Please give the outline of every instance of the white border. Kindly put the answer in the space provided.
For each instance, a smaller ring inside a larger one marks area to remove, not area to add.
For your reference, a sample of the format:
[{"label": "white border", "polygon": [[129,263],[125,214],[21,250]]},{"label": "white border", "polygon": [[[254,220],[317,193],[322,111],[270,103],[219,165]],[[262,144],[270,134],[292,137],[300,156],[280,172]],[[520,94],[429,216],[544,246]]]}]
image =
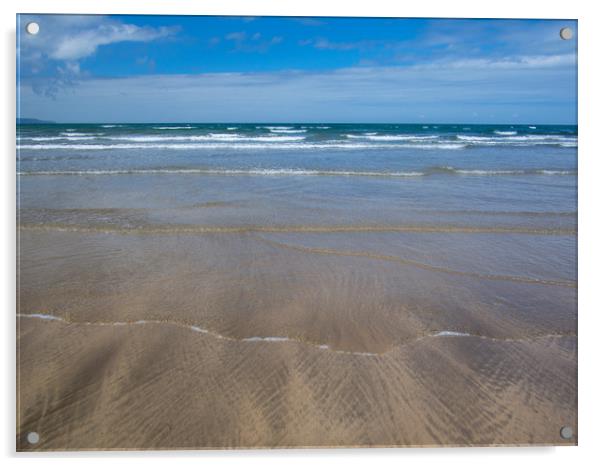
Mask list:
[{"label": "white border", "polygon": [[[3,380],[0,384],[3,405],[1,427],[2,451],[11,464],[20,457],[21,464],[40,458],[58,465],[70,461],[98,464],[108,461],[126,461],[136,464],[163,464],[173,458],[178,461],[197,464],[208,460],[248,465],[281,464],[330,464],[340,462],[352,466],[369,462],[398,465],[404,462],[429,464],[500,465],[533,462],[558,465],[598,463],[600,457],[601,427],[600,397],[602,393],[600,352],[602,321],[597,290],[602,264],[601,249],[602,233],[599,202],[602,198],[602,150],[600,143],[602,130],[600,92],[602,81],[599,62],[601,25],[593,1],[541,1],[507,0],[496,2],[469,0],[433,0],[399,1],[373,0],[362,2],[339,0],[303,0],[295,2],[284,0],[164,0],[161,5],[135,0],[104,0],[100,2],[57,0],[4,0],[0,4],[2,15],[3,62],[0,73],[3,109],[0,113],[3,146],[1,174],[2,178],[2,216],[1,285],[4,299],[3,318]],[[15,454],[15,317],[15,16],[16,12],[27,13],[220,14],[225,15],[358,16],[522,18],[558,18],[579,20],[579,441],[580,447],[518,448],[490,448],[351,450],[271,450],[190,452],[121,452],[101,453]]]}]

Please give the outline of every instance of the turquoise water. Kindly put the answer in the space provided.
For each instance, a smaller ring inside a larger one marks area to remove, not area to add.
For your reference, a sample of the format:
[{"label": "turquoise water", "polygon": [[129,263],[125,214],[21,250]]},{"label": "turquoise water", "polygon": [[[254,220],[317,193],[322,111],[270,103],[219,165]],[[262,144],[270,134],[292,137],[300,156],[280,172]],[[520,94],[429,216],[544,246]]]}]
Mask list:
[{"label": "turquoise water", "polygon": [[252,124],[204,125],[196,124],[172,124],[128,125],[29,125],[20,127],[18,133],[20,160],[19,171],[25,174],[44,172],[53,173],[69,172],[75,174],[117,174],[128,171],[153,171],[161,173],[194,172],[213,174],[246,174],[258,176],[289,175],[341,175],[350,176],[385,175],[394,177],[440,175],[518,175],[522,174],[575,175],[577,136],[575,126],[412,125]]},{"label": "turquoise water", "polygon": [[[577,157],[577,130],[576,126],[430,125],[239,124],[178,124],[25,125],[18,128],[18,166],[22,207],[90,207],[147,208],[155,218],[168,211],[172,221],[205,221],[230,224],[333,222],[346,223],[455,222],[464,225],[478,224],[493,215],[493,223],[552,228],[574,228],[576,209]],[[177,210],[191,204],[216,201],[245,203],[237,212],[215,209],[194,220],[188,212]],[[500,217],[504,213],[516,215]]]}]

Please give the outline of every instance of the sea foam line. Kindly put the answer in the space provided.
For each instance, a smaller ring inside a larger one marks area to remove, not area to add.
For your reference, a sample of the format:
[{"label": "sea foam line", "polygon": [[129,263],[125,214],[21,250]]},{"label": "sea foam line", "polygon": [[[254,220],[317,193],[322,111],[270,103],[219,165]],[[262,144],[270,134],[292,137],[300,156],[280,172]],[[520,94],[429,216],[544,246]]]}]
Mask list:
[{"label": "sea foam line", "polygon": [[[461,150],[468,146],[457,142],[430,144],[360,143],[336,142],[322,143],[300,142],[291,142],[295,140],[305,139],[305,136],[264,136],[266,137],[242,138],[233,138],[229,141],[226,137],[220,138],[212,138],[210,143],[134,143],[112,144],[18,144],[17,150],[83,150],[149,149],[190,150],[227,149],[246,150],[269,149],[283,150],[300,149],[308,150],[315,149],[343,149],[347,150],[370,149],[409,149],[432,150]],[[145,141],[150,141],[147,136]],[[284,137],[289,142],[285,142]]]},{"label": "sea foam line", "polygon": [[136,169],[114,170],[66,170],[18,172],[19,176],[80,176],[123,175],[142,175],[149,174],[154,175],[169,174],[253,176],[347,176],[370,177],[416,177],[432,175],[456,175],[479,176],[514,175],[576,175],[576,171],[564,170],[549,170],[545,169],[531,170],[495,170],[459,169],[451,167],[437,167],[425,169],[427,171],[406,171],[388,172],[366,171],[296,169],[291,168],[273,169],[205,169],[201,168],[163,169]]},{"label": "sea foam line", "polygon": [[21,230],[36,231],[55,231],[89,233],[142,234],[166,235],[175,234],[234,234],[257,233],[339,233],[382,232],[418,233],[481,234],[502,233],[515,234],[542,235],[557,235],[564,236],[576,234],[576,230],[568,228],[549,229],[537,228],[507,227],[471,227],[447,225],[439,226],[417,225],[396,226],[378,225],[335,225],[331,226],[309,225],[279,225],[218,226],[192,225],[180,225],[132,227],[119,227],[104,225],[90,227],[67,224],[26,224],[22,223],[18,226]]},{"label": "sea foam line", "polygon": [[74,171],[75,170],[57,171],[18,172],[18,174],[23,176],[42,175],[50,176],[67,175],[79,176],[102,175],[169,174],[190,174],[213,175],[240,175],[271,176],[352,176],[375,177],[405,177],[424,176],[423,172],[393,172],[389,173],[385,172],[360,171],[320,170],[288,169],[176,169],[133,169],[129,170],[92,170]]},{"label": "sea foam line", "polygon": [[293,343],[305,345],[315,349],[340,354],[374,357],[383,356],[397,348],[409,345],[429,338],[458,337],[476,338],[493,341],[510,342],[531,341],[546,338],[576,337],[574,334],[549,334],[518,338],[501,338],[448,330],[436,331],[419,336],[409,341],[396,345],[389,349],[380,353],[374,352],[359,351],[337,350],[326,344],[315,343],[295,338],[278,336],[254,337],[249,337],[238,339],[214,332],[196,325],[190,325],[176,321],[162,320],[145,320],[106,322],[101,321],[95,322],[88,321],[82,322],[72,321],[58,316],[42,313],[17,313],[17,318],[29,318],[52,322],[58,322],[70,325],[110,327],[138,326],[149,325],[167,325],[188,330],[213,337],[217,339],[235,342],[254,343]]},{"label": "sea foam line", "polygon": [[172,130],[191,129],[195,129],[195,127],[189,126],[160,126],[158,127],[152,127],[152,129],[161,130]]},{"label": "sea foam line", "polygon": [[179,141],[216,141],[235,142],[239,141],[248,142],[291,142],[304,140],[306,136],[280,136],[276,135],[270,136],[246,136],[234,133],[212,133],[205,135],[175,136],[147,135],[141,135],[115,136],[108,139],[112,140],[121,141],[144,142]]},{"label": "sea foam line", "polygon": [[426,136],[414,135],[379,135],[376,133],[365,133],[361,135],[353,134],[347,134],[346,137],[350,139],[365,139],[375,141],[418,141],[435,140],[439,138],[439,136],[433,135]]}]

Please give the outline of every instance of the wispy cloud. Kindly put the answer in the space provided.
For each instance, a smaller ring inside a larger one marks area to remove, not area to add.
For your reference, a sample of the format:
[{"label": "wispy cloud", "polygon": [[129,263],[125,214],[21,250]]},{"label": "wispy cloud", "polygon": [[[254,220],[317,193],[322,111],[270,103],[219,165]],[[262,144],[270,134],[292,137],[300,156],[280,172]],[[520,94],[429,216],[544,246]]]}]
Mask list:
[{"label": "wispy cloud", "polygon": [[465,60],[511,61],[514,56],[525,55],[545,57],[575,54],[574,42],[559,40],[559,29],[569,24],[577,32],[575,21],[553,21],[531,22],[505,20],[425,20],[423,28],[412,37],[407,38],[391,36],[375,38],[368,35],[364,38],[352,40],[344,40],[323,35],[298,40],[297,44],[302,47],[312,47],[318,51],[347,52],[359,52],[361,62],[382,65],[429,63],[438,60],[458,61]]},{"label": "wispy cloud", "polygon": [[78,60],[94,54],[99,46],[120,42],[128,41],[135,42],[147,42],[168,36],[174,32],[173,29],[165,27],[157,28],[141,27],[129,24],[100,24],[96,28],[88,30],[81,31],[73,35],[61,37],[55,42],[50,44],[52,47],[48,54],[50,58],[57,60]]},{"label": "wispy cloud", "polygon": [[522,70],[542,68],[558,68],[576,66],[577,57],[573,54],[560,54],[558,55],[531,55],[502,57],[493,59],[477,58],[462,60],[440,60],[425,64],[414,65],[412,68],[425,70],[430,69],[470,69],[485,70],[508,69]]},{"label": "wispy cloud", "polygon": [[[464,61],[400,67],[358,67],[319,72],[289,71],[254,73],[210,73],[191,75],[153,75],[119,79],[87,79],[73,92],[62,92],[52,104],[37,102],[36,115],[41,118],[68,121],[89,121],[90,117],[79,103],[86,102],[95,109],[93,119],[99,121],[187,121],[367,121],[413,122],[417,121],[494,122],[530,122],[571,121],[575,114],[575,76],[571,68],[564,65],[565,58],[543,59],[536,56],[525,57],[511,61]],[[28,89],[24,89],[23,112],[28,111]]]},{"label": "wispy cloud", "polygon": [[[251,34],[244,31],[235,31],[227,34],[223,37],[226,41],[230,41],[234,43],[234,50],[242,52],[256,52],[265,53],[273,46],[279,44],[284,40],[282,36],[272,36],[264,37],[259,31]],[[217,44],[221,40],[217,40],[213,45]]]},{"label": "wispy cloud", "polygon": [[299,46],[311,46],[317,49],[324,50],[335,50],[339,51],[360,50],[378,47],[390,47],[396,44],[396,41],[374,40],[348,41],[334,41],[323,37],[318,37],[320,38],[306,39],[298,41]]}]

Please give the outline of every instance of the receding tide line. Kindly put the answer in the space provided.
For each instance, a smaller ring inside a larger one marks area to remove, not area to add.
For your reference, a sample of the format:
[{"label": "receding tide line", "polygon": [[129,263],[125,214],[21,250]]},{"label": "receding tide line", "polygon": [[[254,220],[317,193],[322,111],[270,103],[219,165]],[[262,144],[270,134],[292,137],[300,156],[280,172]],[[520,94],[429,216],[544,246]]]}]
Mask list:
[{"label": "receding tide line", "polygon": [[576,175],[577,171],[565,170],[535,169],[531,170],[496,170],[464,169],[445,166],[441,167],[431,167],[421,171],[400,171],[392,172],[370,171],[332,170],[299,169],[289,168],[277,168],[225,169],[191,168],[125,169],[117,170],[70,170],[48,171],[32,171],[18,172],[17,176],[79,176],[154,175],[211,175],[234,176],[318,176],[365,177],[403,178],[410,177],[422,177],[432,175],[494,176],[511,175]]},{"label": "receding tide line", "polygon": [[110,327],[156,325],[168,325],[207,335],[217,339],[234,342],[255,343],[293,343],[305,345],[318,350],[327,351],[332,353],[373,357],[382,356],[396,348],[409,345],[429,338],[456,337],[466,337],[503,342],[511,342],[530,341],[545,338],[576,337],[572,334],[549,334],[518,338],[499,338],[448,330],[441,330],[425,334],[380,353],[340,350],[334,349],[326,344],[320,344],[286,336],[258,336],[242,338],[236,338],[228,336],[197,326],[169,320],[147,320],[104,322],[103,321],[93,322],[88,321],[84,322],[73,321],[54,315],[42,313],[34,313],[30,314],[18,313],[17,318],[27,318],[58,322],[70,325]]},{"label": "receding tide line", "polygon": [[36,231],[57,231],[91,233],[146,234],[208,234],[229,233],[233,234],[254,233],[327,233],[382,232],[421,233],[497,233],[543,235],[572,235],[576,233],[575,229],[558,229],[507,227],[482,227],[443,225],[326,225],[272,225],[216,226],[194,225],[145,225],[141,227],[119,227],[102,225],[96,226],[83,226],[59,223],[49,224],[31,224],[21,223],[18,228],[25,230]]},{"label": "receding tide line", "polygon": [[288,244],[265,238],[257,234],[257,236],[260,240],[277,247],[315,254],[355,257],[360,257],[377,260],[389,261],[430,271],[489,280],[509,281],[523,283],[543,285],[559,286],[575,288],[577,283],[570,281],[532,278],[528,277],[478,273],[458,270],[441,266],[433,265],[402,258],[395,256],[384,255],[361,251],[346,251],[335,249],[321,248],[317,248]]}]

